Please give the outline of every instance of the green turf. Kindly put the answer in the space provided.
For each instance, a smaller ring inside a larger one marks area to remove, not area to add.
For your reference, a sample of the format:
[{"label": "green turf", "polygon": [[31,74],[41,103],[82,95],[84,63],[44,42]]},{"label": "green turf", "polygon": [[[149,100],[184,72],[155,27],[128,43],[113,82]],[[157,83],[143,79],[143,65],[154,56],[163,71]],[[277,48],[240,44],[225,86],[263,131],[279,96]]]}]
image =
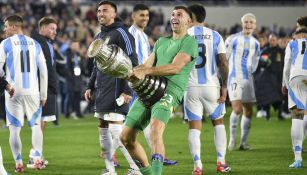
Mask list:
[{"label": "green turf", "polygon": [[[97,120],[92,117],[88,116],[80,120],[68,120],[61,118],[59,126],[48,125],[45,136],[44,153],[50,164],[46,169],[39,171],[26,169],[25,175],[39,174],[44,175],[99,175],[101,171],[104,167],[104,163],[98,155],[100,150],[98,139]],[[227,152],[227,160],[233,171],[229,174],[248,175],[268,175],[293,174],[291,175],[307,174],[307,168],[297,169],[289,169],[288,166],[293,160],[293,154],[291,148],[290,128],[292,120],[280,121],[273,117],[271,121],[268,122],[263,119],[253,119],[250,137],[250,144],[254,150],[246,151],[237,151]],[[190,175],[193,168],[193,162],[188,147],[188,129],[186,124],[183,124],[181,118],[170,119],[164,138],[166,145],[167,156],[171,159],[179,160],[179,164],[175,166],[164,167],[164,175]],[[213,129],[210,122],[206,122],[203,128],[201,137],[202,141],[202,158],[204,165],[204,175],[215,174],[216,154],[213,139]],[[9,132],[8,129],[0,129],[0,143],[3,153],[4,164],[7,170],[13,174],[14,164],[9,146],[8,139]],[[23,152],[24,164],[28,160],[28,156],[30,145],[30,130],[27,126],[23,128],[21,135],[23,144]],[[117,171],[119,175],[124,175],[127,170],[128,166],[121,153],[117,150],[117,157],[121,166]],[[228,134],[228,114],[226,117],[226,128]],[[145,144],[143,136],[139,137],[144,146]],[[307,153],[303,153],[303,159],[307,160]]]}]

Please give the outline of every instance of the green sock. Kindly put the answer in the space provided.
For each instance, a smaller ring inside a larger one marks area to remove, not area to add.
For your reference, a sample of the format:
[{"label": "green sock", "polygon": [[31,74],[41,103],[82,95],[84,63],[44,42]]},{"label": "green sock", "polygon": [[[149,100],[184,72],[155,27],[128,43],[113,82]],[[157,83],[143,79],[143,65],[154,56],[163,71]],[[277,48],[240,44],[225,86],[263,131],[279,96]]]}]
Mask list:
[{"label": "green sock", "polygon": [[155,175],[162,175],[163,164],[164,163],[159,160],[152,160],[152,174]]},{"label": "green sock", "polygon": [[142,175],[152,175],[152,170],[150,164],[149,166],[142,168],[140,168],[140,173],[141,171]]}]

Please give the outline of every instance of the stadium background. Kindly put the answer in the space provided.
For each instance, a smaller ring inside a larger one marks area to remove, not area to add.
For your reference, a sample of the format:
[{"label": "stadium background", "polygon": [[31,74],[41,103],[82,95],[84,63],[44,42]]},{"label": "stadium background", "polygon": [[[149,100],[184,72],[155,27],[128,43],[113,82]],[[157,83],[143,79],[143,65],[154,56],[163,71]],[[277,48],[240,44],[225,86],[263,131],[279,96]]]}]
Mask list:
[{"label": "stadium background", "polygon": [[[244,13],[251,12],[257,16],[257,29],[254,35],[260,39],[273,32],[280,37],[279,43],[281,47],[285,47],[296,25],[296,19],[300,16],[306,15],[307,5],[307,0],[260,0],[256,1],[232,0],[185,1],[181,0],[169,1],[125,1],[114,1],[118,6],[119,17],[129,26],[131,25],[130,12],[135,3],[144,3],[150,6],[151,10],[149,25],[145,31],[149,35],[152,45],[159,36],[168,35],[170,30],[169,17],[172,8],[176,5],[187,5],[195,3],[203,4],[207,10],[207,20],[208,26],[220,32],[224,38],[241,30],[240,18]],[[0,16],[2,20],[8,15],[16,13],[24,17],[25,21],[25,33],[29,34],[37,29],[37,23],[40,18],[47,15],[51,15],[58,19],[58,33],[54,45],[63,55],[73,40],[78,40],[81,44],[80,52],[85,59],[87,49],[94,36],[99,30],[99,25],[97,24],[95,8],[99,1],[87,0],[0,0]],[[103,167],[103,162],[98,158],[99,151],[98,136],[96,126],[97,121],[89,115],[83,119],[74,121],[60,119],[60,126],[49,126],[45,142],[46,157],[50,160],[51,166],[41,172],[35,171],[28,171],[24,174],[90,174],[98,174]],[[234,174],[306,174],[306,168],[296,171],[291,171],[286,167],[293,159],[291,148],[290,130],[291,120],[282,123],[275,121],[270,123],[263,120],[255,120],[251,137],[251,144],[255,146],[255,150],[247,154],[239,152],[228,153],[228,161],[234,170]],[[180,161],[178,166],[173,169],[169,167],[165,168],[166,175],[180,174],[185,175],[191,173],[192,163],[187,145],[187,127],[181,126],[181,118],[172,120],[165,136],[168,140],[166,144],[168,155]],[[206,149],[204,150],[206,165],[205,174],[213,174],[215,166],[215,152],[213,142],[213,131],[209,121],[205,126],[205,135]],[[8,129],[0,129],[0,143],[2,147],[5,165],[9,172],[13,172],[13,162],[8,142]],[[26,162],[30,143],[30,129],[26,126],[22,134],[24,147],[23,155]],[[85,60],[82,73],[85,83],[90,75],[91,64]],[[119,170],[119,175],[126,171],[127,164],[119,154],[119,162],[125,167]],[[0,38],[4,38],[2,30],[4,23],[0,23]],[[228,112],[225,119],[227,128],[229,113]],[[174,131],[179,137],[173,137]],[[302,156],[306,161],[306,153]],[[65,111],[60,110],[65,116]]]}]

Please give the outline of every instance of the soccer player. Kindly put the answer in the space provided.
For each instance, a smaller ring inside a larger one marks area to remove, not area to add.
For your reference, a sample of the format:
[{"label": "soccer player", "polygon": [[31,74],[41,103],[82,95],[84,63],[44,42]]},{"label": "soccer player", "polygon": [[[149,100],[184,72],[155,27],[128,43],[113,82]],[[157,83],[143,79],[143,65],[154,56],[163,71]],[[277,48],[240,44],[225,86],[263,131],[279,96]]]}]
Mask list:
[{"label": "soccer player", "polygon": [[[150,108],[146,108],[139,99],[134,102],[127,116],[124,128],[120,138],[139,167],[143,175],[149,175],[151,174],[158,175],[162,174],[163,161],[165,156],[165,151],[163,139],[163,134],[170,117],[172,111],[180,102],[187,84],[190,72],[195,63],[197,55],[197,43],[194,38],[187,34],[187,30],[191,22],[192,15],[186,7],[182,6],[177,6],[173,9],[170,20],[172,29],[172,35],[168,37],[161,37],[155,44],[153,51],[145,63],[133,69],[132,77],[142,79],[147,75],[161,76],[165,76],[168,81],[165,95],[160,100],[154,104]],[[147,127],[150,122],[150,138],[152,145],[152,158],[151,156],[152,163],[150,165],[145,152],[143,148],[136,139],[139,131]]]},{"label": "soccer player", "polygon": [[242,150],[249,150],[250,148],[248,144],[248,137],[250,130],[253,103],[256,102],[252,73],[256,70],[258,64],[260,51],[260,46],[258,41],[252,35],[256,27],[256,19],[255,15],[251,13],[248,13],[243,15],[241,19],[242,25],[242,31],[236,34],[230,36],[225,40],[226,46],[226,53],[229,63],[228,88],[229,99],[230,99],[233,110],[230,116],[230,136],[228,148],[229,150],[233,150],[236,145],[236,134],[237,126],[239,122],[240,116],[243,111],[243,115],[241,121],[241,141],[239,149]]},{"label": "soccer player", "polygon": [[[146,61],[145,59],[150,55],[151,51],[151,50],[147,34],[144,31],[146,26],[147,26],[149,19],[149,9],[146,5],[142,4],[138,4],[134,6],[132,14],[133,24],[129,29],[129,31],[133,36],[135,40],[136,52],[138,56],[138,64],[142,64]],[[150,134],[150,125],[143,130],[144,134],[144,135],[149,146],[151,149]],[[177,161],[172,160],[168,159],[165,158],[163,164],[167,166],[168,165],[176,165]],[[130,103],[130,106],[132,106],[133,102],[136,100],[137,96],[135,92]]]},{"label": "soccer player", "polygon": [[[190,149],[194,162],[194,169],[192,174],[197,175],[201,175],[202,173],[203,167],[201,159],[201,146],[200,137],[202,125],[202,118],[204,110],[210,118],[214,127],[214,138],[217,154],[217,172],[226,172],[230,171],[230,167],[225,163],[225,159],[227,144],[227,140],[223,117],[225,113],[225,103],[227,92],[228,62],[226,58],[226,51],[223,39],[219,33],[211,29],[204,27],[205,23],[206,11],[204,7],[200,5],[193,5],[188,7],[193,15],[193,23],[191,28],[189,28],[188,33],[196,39],[198,43],[198,51],[199,53],[196,64],[192,70],[190,75],[188,87],[186,90],[184,97],[184,102],[185,114],[189,121],[189,143]],[[221,78],[221,86],[219,79],[218,74]]]},{"label": "soccer player", "polygon": [[305,27],[299,26],[295,33],[295,39],[288,43],[286,49],[283,76],[285,87],[284,85],[283,90],[284,94],[288,89],[289,107],[291,113],[292,121],[291,132],[292,146],[295,158],[295,161],[288,166],[291,168],[300,168],[303,166],[302,161],[302,147],[304,136],[304,120],[303,122],[304,115],[304,111],[306,115],[307,107],[307,51],[306,47],[307,41],[307,28]]},{"label": "soccer player", "polygon": [[[54,18],[50,17],[44,17],[39,20],[38,28],[39,26],[39,33],[32,34],[32,38],[36,40],[40,45],[42,49],[43,53],[45,57],[48,73],[48,88],[47,92],[48,94],[48,98],[45,105],[42,109],[41,125],[43,133],[44,133],[46,122],[56,121],[56,105],[57,107],[56,97],[58,86],[58,82],[57,84],[58,79],[56,70],[55,52],[51,42],[55,39],[57,27],[57,22]],[[35,169],[33,158],[35,155],[35,150],[31,148],[29,155],[30,158],[27,167],[31,169]],[[50,162],[44,159],[43,162],[45,166]]]},{"label": "soccer player", "polygon": [[[307,16],[301,16],[303,17],[299,17],[297,20],[297,27],[299,28],[303,27],[307,27]],[[307,137],[307,111],[305,111],[304,118],[304,137]]]},{"label": "soccer player", "polygon": [[[131,175],[139,174],[138,168],[135,164],[129,153],[123,145],[119,138],[122,129],[123,121],[128,111],[130,101],[132,97],[132,91],[126,80],[112,77],[98,70],[95,60],[95,65],[89,81],[87,89],[84,95],[86,100],[89,102],[92,97],[92,93],[95,92],[95,109],[96,107],[95,115],[99,120],[99,127],[98,125],[100,143],[104,156],[106,169],[101,175],[116,175],[114,164],[112,157],[115,148],[119,147],[129,163],[130,167],[128,174]],[[138,64],[133,37],[124,26],[123,23],[116,18],[117,11],[117,7],[113,2],[107,1],[102,1],[98,4],[97,13],[98,20],[101,26],[101,32],[96,37],[104,40],[109,39],[109,44],[115,44],[121,48],[128,55],[134,67]],[[121,96],[124,98],[124,105],[118,105],[115,100]]]},{"label": "soccer player", "polygon": [[20,135],[21,128],[24,123],[24,116],[28,118],[28,123],[32,131],[32,146],[35,151],[34,161],[35,165],[35,168],[40,169],[44,168],[42,158],[41,160],[42,152],[43,136],[40,123],[41,117],[42,106],[44,106],[47,98],[47,70],[44,56],[40,44],[33,39],[24,35],[22,31],[23,19],[17,15],[13,15],[5,18],[5,26],[4,30],[6,35],[8,38],[2,41],[0,45],[0,75],[2,75],[3,67],[4,63],[6,63],[5,70],[6,68],[6,79],[11,86],[15,89],[15,93],[12,97],[7,91],[5,94],[5,101],[7,124],[9,128],[10,134],[9,140],[11,148],[16,165],[15,171],[19,173],[24,171],[23,163],[21,154],[22,146]]}]

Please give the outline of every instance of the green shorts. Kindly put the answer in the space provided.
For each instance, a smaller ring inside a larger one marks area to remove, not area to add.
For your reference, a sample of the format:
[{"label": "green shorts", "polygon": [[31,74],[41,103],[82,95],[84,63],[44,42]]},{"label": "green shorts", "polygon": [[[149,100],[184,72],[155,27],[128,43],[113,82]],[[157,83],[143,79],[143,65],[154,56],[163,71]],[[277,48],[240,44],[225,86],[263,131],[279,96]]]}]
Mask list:
[{"label": "green shorts", "polygon": [[126,118],[125,125],[131,128],[139,130],[142,130],[147,127],[150,122],[151,119],[157,119],[161,121],[166,125],[168,122],[171,115],[171,111],[172,113],[174,109],[179,103],[178,99],[173,93],[169,92],[167,92],[163,97],[150,108],[146,108],[143,104],[139,99],[136,100],[129,111]]}]

